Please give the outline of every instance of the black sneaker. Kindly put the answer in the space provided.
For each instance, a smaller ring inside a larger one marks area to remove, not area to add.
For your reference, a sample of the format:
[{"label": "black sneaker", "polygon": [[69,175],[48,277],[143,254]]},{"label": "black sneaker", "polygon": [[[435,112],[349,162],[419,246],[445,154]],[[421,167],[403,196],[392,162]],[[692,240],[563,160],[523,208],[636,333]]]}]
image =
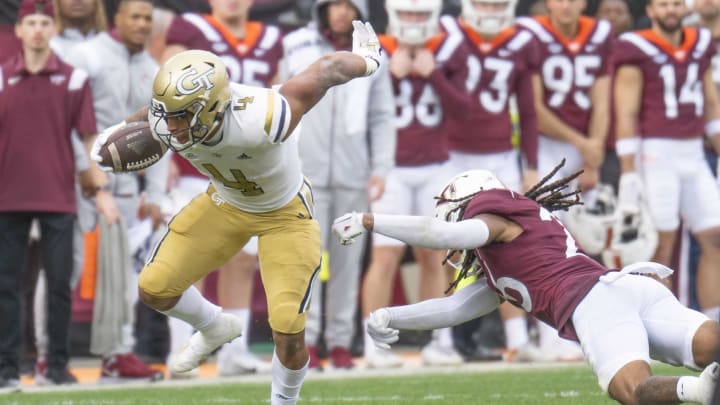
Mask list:
[{"label": "black sneaker", "polygon": [[67,385],[76,384],[78,381],[76,377],[66,368],[60,369],[52,368],[48,368],[45,374],[45,378],[48,383],[52,385]]}]

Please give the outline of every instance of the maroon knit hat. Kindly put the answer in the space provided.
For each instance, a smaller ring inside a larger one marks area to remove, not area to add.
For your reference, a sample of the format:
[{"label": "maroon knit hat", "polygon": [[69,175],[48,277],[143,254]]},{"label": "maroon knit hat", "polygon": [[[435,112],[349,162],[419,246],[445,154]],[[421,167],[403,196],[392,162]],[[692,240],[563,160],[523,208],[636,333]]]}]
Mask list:
[{"label": "maroon knit hat", "polygon": [[38,14],[45,15],[54,19],[55,18],[53,2],[52,0],[22,0],[18,13],[17,21],[21,21],[24,17],[33,14]]}]

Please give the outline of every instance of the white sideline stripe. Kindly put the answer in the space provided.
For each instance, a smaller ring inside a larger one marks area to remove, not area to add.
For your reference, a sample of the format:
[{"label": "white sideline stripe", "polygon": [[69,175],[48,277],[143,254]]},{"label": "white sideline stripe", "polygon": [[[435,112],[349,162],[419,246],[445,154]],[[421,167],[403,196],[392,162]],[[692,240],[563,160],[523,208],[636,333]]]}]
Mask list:
[{"label": "white sideline stripe", "polygon": [[[371,369],[360,367],[350,370],[333,370],[322,372],[309,372],[305,381],[347,380],[369,378],[397,377],[418,375],[442,375],[464,373],[486,373],[502,371],[577,369],[584,369],[589,371],[589,366],[581,362],[516,363],[499,362],[487,362],[467,363],[457,366],[440,366],[406,367],[387,369]],[[228,377],[202,378],[183,380],[164,380],[156,382],[132,382],[108,384],[87,383],[65,386],[22,386],[21,393],[42,393],[110,390],[183,387],[212,386],[232,384],[258,384],[271,382],[271,374],[249,375]]]}]

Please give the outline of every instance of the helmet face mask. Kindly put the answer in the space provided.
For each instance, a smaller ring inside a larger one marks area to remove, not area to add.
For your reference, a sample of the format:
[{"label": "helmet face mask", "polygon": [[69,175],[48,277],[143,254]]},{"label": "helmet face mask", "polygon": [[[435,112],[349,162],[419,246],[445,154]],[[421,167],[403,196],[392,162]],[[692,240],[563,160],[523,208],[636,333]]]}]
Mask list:
[{"label": "helmet face mask", "polygon": [[[192,50],[179,53],[166,61],[156,75],[153,87],[153,94],[149,114],[149,120],[155,134],[172,150],[182,151],[206,139],[218,131],[222,123],[225,110],[230,103],[229,80],[226,68],[221,59],[210,52]],[[169,128],[170,121],[180,128]]]},{"label": "helmet face mask", "polygon": [[[163,104],[153,100],[150,110],[150,114],[155,118],[154,123],[154,131],[167,146],[177,152],[182,151],[204,140],[209,133],[207,126],[198,120],[198,114],[203,108],[203,103],[200,101],[196,101],[186,108],[178,111],[166,111]],[[184,120],[186,124],[179,129],[171,131],[168,127],[168,120]]]},{"label": "helmet face mask", "polygon": [[573,236],[585,252],[591,255],[597,255],[601,254],[603,250],[608,248],[609,242],[609,232],[613,225],[616,219],[616,214],[617,198],[611,185],[603,184],[599,184],[596,188],[596,198],[594,203],[590,205],[575,205],[569,208],[563,219],[563,223]]},{"label": "helmet face mask", "polygon": [[479,33],[487,35],[496,35],[503,29],[512,25],[515,15],[515,11],[517,0],[462,0],[462,16],[463,20]]},{"label": "helmet face mask", "polygon": [[612,186],[605,184],[599,184],[596,188],[596,199],[593,205],[578,205],[570,207],[563,220],[563,224],[586,253],[601,256],[603,263],[609,268],[622,267],[637,262],[651,260],[657,245],[657,232],[652,222],[649,211],[643,203],[638,206],[625,206],[619,203]]},{"label": "helmet face mask", "polygon": [[397,38],[399,42],[412,45],[421,45],[438,32],[439,24],[439,17],[442,5],[442,0],[386,0],[386,9],[388,16],[388,25],[387,32],[391,35]]}]

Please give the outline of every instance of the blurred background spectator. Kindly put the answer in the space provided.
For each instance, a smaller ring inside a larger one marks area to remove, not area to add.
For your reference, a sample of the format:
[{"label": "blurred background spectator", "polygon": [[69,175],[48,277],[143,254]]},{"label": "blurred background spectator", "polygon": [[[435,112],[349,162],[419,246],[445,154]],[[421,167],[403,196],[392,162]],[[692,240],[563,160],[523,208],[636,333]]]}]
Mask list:
[{"label": "blurred background spectator", "polygon": [[[355,320],[364,245],[364,240],[351,246],[343,246],[331,235],[330,228],[334,219],[346,212],[367,210],[370,202],[377,200],[384,192],[386,175],[394,165],[396,134],[393,122],[394,106],[390,76],[385,62],[378,72],[369,77],[354,80],[345,85],[330,89],[321,101],[304,117],[299,138],[299,147],[304,173],[313,185],[316,216],[320,224],[324,251],[328,252],[327,260],[330,276],[325,288],[320,284],[315,285],[306,327],[306,340],[310,354],[310,368],[319,369],[318,345],[324,336],[333,368],[350,368],[354,366],[350,349],[357,330]],[[289,33],[283,40],[286,78],[293,75],[321,56],[337,50],[350,50],[352,46],[352,20],[365,18],[368,13],[367,2],[358,0],[320,0],[315,3],[313,24]],[[323,334],[321,319],[326,322]]]},{"label": "blurred background spectator", "polygon": [[[82,201],[83,209],[94,218],[99,229],[97,249],[86,251],[84,256],[95,258],[97,264],[98,280],[113,280],[109,283],[97,282],[95,290],[95,312],[91,342],[91,352],[102,357],[101,382],[156,380],[162,378],[162,373],[152,369],[133,353],[134,343],[134,316],[137,299],[136,276],[133,259],[134,251],[129,247],[137,244],[130,241],[140,233],[138,216],[151,217],[153,229],[163,224],[159,207],[166,192],[168,156],[144,171],[145,198],[140,199],[140,182],[138,173],[107,174],[106,185],[121,216],[106,212],[93,201]],[[152,28],[152,2],[148,0],[121,0],[113,18],[114,28],[70,49],[64,56],[66,60],[89,74],[97,123],[100,132],[120,122],[137,110],[147,105],[147,89],[151,88],[158,65],[144,49]],[[112,290],[124,292],[117,295]]]}]

